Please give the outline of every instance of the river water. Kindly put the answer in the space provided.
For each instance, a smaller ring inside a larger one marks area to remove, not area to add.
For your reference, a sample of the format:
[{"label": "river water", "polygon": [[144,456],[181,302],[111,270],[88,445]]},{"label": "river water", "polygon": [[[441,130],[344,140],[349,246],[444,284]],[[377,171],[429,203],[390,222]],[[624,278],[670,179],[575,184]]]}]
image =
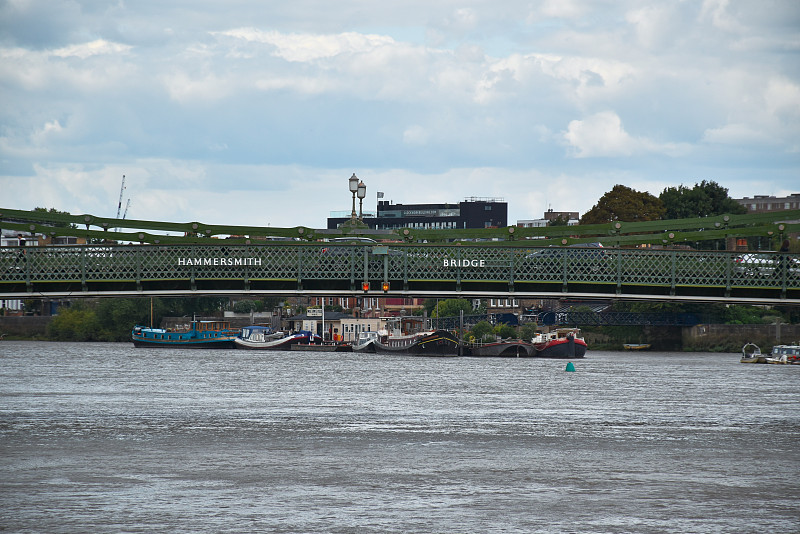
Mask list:
[{"label": "river water", "polygon": [[739,364],[737,354],[590,352],[567,373],[564,360],[529,359],[429,358],[338,353],[135,349],[129,344],[84,344],[1,341],[0,346],[0,529],[4,532],[501,532],[694,533],[797,532],[800,528],[800,366]]}]

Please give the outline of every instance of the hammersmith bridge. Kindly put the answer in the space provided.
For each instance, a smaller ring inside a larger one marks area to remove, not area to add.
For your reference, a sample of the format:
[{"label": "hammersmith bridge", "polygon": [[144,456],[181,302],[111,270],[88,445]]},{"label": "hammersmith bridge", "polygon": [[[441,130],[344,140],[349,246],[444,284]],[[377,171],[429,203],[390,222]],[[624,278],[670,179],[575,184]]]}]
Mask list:
[{"label": "hammersmith bridge", "polygon": [[87,245],[56,245],[0,248],[0,298],[133,296],[270,295],[346,296],[353,295],[428,297],[555,298],[704,301],[761,304],[800,304],[800,257],[796,254],[724,250],[739,240],[758,240],[765,248],[776,250],[784,238],[800,233],[800,210],[743,215],[725,215],[703,218],[536,228],[506,228],[427,230],[418,229],[372,230],[357,223],[333,230],[301,226],[289,228],[231,226],[119,219],[0,208],[1,229],[42,235],[51,240],[67,236],[85,238]]}]

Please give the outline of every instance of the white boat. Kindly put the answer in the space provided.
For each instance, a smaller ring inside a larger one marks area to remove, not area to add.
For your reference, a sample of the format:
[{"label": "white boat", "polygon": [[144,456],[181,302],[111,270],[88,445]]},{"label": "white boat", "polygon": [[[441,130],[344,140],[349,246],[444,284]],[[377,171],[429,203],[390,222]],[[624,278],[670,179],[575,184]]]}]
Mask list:
[{"label": "white boat", "polygon": [[788,345],[778,345],[774,346],[769,357],[766,358],[766,363],[775,364],[800,364],[800,343]]},{"label": "white boat", "polygon": [[[235,347],[240,349],[263,350],[289,350],[293,344],[302,343],[308,343],[311,338],[311,332],[303,331],[289,334],[282,332],[274,332],[270,327],[258,326],[249,326],[242,329],[241,335],[233,339]],[[314,337],[319,340],[319,335]]]},{"label": "white boat", "polygon": [[766,357],[761,353],[760,348],[756,345],[752,343],[748,343],[742,347],[742,356],[740,360],[741,363],[766,363]]},{"label": "white boat", "polygon": [[352,344],[352,352],[376,352],[375,344],[378,340],[378,332],[370,331],[361,331],[355,343]]}]

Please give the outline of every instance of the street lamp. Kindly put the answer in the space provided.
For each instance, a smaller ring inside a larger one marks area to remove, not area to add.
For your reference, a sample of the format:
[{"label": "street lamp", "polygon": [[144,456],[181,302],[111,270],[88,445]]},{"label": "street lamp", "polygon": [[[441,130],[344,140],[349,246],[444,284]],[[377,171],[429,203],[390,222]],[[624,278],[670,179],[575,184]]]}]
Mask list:
[{"label": "street lamp", "polygon": [[363,200],[366,195],[366,186],[363,181],[359,182],[357,188],[357,195],[359,199],[359,219],[363,219]]},{"label": "street lamp", "polygon": [[354,172],[353,174],[349,179],[349,189],[352,194],[353,198],[352,203],[351,220],[355,220],[357,216],[355,209],[355,202],[356,194],[359,189],[359,180]]}]

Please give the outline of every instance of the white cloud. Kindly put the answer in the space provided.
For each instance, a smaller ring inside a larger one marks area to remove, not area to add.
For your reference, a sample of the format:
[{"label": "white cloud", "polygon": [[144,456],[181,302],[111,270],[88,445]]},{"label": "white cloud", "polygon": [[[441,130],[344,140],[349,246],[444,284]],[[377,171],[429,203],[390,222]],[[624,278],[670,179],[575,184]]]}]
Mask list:
[{"label": "white cloud", "polygon": [[769,79],[765,92],[765,96],[766,106],[769,113],[780,117],[787,120],[796,121],[800,116],[800,84],[794,83],[783,77]]},{"label": "white cloud", "polygon": [[52,52],[54,56],[63,58],[70,57],[77,57],[81,59],[85,59],[92,56],[99,55],[103,55],[120,54],[128,51],[132,48],[131,46],[107,41],[103,39],[99,39],[94,41],[67,46],[57,49]]},{"label": "white cloud", "polygon": [[667,3],[660,5],[651,5],[626,13],[626,20],[633,25],[639,43],[643,46],[649,48],[658,47],[675,40],[680,39],[680,31],[673,21],[673,4]]},{"label": "white cloud", "polygon": [[744,24],[729,12],[730,0],[704,0],[701,13],[701,19],[710,19],[714,27],[729,32],[741,32],[744,28]]},{"label": "white cloud", "polygon": [[163,82],[168,93],[173,100],[183,103],[198,101],[217,100],[228,96],[232,90],[229,86],[227,80],[220,78],[212,73],[206,73],[199,76],[192,76],[186,72],[180,71],[165,75]]},{"label": "white cloud", "polygon": [[738,146],[756,144],[764,144],[768,143],[772,140],[760,131],[755,130],[744,124],[738,123],[728,124],[718,128],[710,128],[705,131],[703,135],[703,141],[710,143],[733,145]]},{"label": "white cloud", "polygon": [[410,144],[425,144],[429,137],[429,133],[422,126],[416,125],[412,125],[407,128],[403,133],[403,142]]},{"label": "white cloud", "polygon": [[576,157],[580,158],[587,157],[609,157],[630,155],[636,150],[639,143],[635,140],[624,130],[620,119],[614,112],[608,111],[595,114],[583,120],[574,120],[569,123],[567,131],[564,136],[570,146],[576,149]]},{"label": "white cloud", "polygon": [[291,62],[307,62],[324,58],[330,58],[344,54],[361,54],[370,52],[382,46],[391,46],[395,44],[394,40],[387,36],[362,34],[353,32],[347,32],[334,35],[306,34],[291,33],[287,34],[276,31],[262,31],[252,28],[241,28],[222,32],[214,32],[215,34],[233,37],[248,41],[273,45],[276,49],[275,55]]}]

